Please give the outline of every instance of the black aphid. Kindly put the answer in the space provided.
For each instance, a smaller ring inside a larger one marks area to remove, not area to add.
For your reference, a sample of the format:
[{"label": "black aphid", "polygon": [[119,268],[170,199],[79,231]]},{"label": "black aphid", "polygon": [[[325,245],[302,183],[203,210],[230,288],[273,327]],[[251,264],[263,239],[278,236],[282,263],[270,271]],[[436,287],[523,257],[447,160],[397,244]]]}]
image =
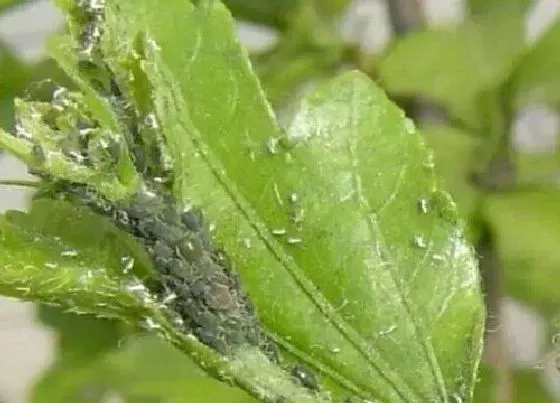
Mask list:
[{"label": "black aphid", "polygon": [[311,390],[315,391],[319,390],[319,387],[316,376],[307,368],[302,365],[295,365],[292,369],[291,373],[299,382],[303,386]]}]

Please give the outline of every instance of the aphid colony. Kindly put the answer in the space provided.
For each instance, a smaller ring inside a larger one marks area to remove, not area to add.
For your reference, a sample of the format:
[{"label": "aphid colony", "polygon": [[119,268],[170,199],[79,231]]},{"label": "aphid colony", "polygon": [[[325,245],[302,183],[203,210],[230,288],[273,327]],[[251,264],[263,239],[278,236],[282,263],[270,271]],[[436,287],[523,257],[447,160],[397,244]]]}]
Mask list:
[{"label": "aphid colony", "polygon": [[[47,109],[42,105],[43,122],[56,134],[52,141],[64,156],[74,164],[100,171],[116,168],[125,158],[130,158],[139,181],[132,197],[119,202],[112,201],[85,184],[68,180],[56,182],[40,168],[41,162],[47,161],[49,152],[34,140],[32,134],[16,127],[16,136],[33,144],[33,152],[39,168],[31,170],[48,184],[39,196],[55,197],[86,205],[97,213],[108,218],[121,229],[133,235],[151,256],[158,278],[149,280],[149,292],[155,294],[179,320],[174,321],[186,333],[194,334],[199,340],[222,354],[227,354],[232,347],[247,344],[258,346],[273,362],[280,362],[278,347],[264,334],[254,309],[223,251],[213,245],[209,228],[205,225],[201,210],[180,206],[172,195],[173,171],[150,96],[136,94],[134,86],[141,85],[149,89],[149,81],[141,67],[143,41],[139,40],[123,75],[118,77],[106,63],[100,50],[104,5],[102,0],[83,0],[75,2],[74,36],[79,44],[81,58],[77,67],[99,95],[107,100],[119,122],[120,130],[118,134],[104,132],[99,122],[87,113],[79,95],[58,87]],[[302,386],[314,391],[319,390],[317,379],[311,371],[303,366],[297,365],[286,368]],[[132,269],[127,266],[126,274]]]}]

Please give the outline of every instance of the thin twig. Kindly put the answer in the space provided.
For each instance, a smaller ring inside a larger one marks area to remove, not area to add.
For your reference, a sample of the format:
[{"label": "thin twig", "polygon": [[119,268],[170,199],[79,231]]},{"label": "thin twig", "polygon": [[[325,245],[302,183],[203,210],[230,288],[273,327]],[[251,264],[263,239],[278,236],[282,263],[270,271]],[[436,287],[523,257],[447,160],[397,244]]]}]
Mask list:
[{"label": "thin twig", "polygon": [[37,181],[25,180],[1,179],[0,180],[0,185],[10,186],[14,186],[31,187],[36,188],[40,186],[40,182]]}]

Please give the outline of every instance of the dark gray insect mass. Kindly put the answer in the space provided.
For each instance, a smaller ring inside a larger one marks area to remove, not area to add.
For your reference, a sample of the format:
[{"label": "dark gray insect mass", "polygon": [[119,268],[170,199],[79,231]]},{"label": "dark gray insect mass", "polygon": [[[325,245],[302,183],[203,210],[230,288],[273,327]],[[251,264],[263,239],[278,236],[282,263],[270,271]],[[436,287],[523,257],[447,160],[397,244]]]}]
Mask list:
[{"label": "dark gray insect mass", "polygon": [[[214,244],[201,211],[196,208],[184,209],[172,196],[169,184],[173,182],[171,174],[162,167],[162,151],[154,148],[153,143],[147,144],[141,134],[144,114],[130,99],[135,100],[126,86],[128,77],[120,79],[102,62],[102,58],[94,53],[88,59],[80,61],[80,70],[86,70],[90,83],[112,106],[121,123],[123,142],[108,140],[107,158],[115,163],[120,159],[123,146],[133,158],[136,171],[140,174],[145,188],[140,188],[132,199],[118,203],[110,202],[85,185],[67,182],[57,182],[49,195],[85,205],[97,213],[110,219],[116,226],[134,236],[151,256],[157,275],[150,284],[150,292],[165,300],[172,292],[176,297],[165,302],[169,310],[181,318],[175,323],[184,330],[197,336],[199,340],[222,354],[227,354],[232,347],[247,344],[258,346],[273,362],[280,362],[279,349],[264,333],[252,304],[242,287],[241,282],[224,251]],[[92,34],[93,25],[101,21],[101,9],[89,9],[88,2],[82,2],[84,10],[93,14],[84,24],[82,49],[98,43],[97,33]],[[311,371],[303,366],[298,365],[287,370],[303,386],[316,392],[319,388],[316,377]],[[45,158],[38,146],[35,152],[37,159]],[[82,129],[92,128],[84,122]]]}]

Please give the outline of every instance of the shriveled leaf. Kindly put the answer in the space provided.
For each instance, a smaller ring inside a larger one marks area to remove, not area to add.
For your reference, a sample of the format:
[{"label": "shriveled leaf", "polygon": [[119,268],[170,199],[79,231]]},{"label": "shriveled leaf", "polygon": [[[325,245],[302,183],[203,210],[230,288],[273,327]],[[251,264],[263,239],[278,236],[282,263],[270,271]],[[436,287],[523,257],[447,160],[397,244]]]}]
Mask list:
[{"label": "shriveled leaf", "polygon": [[553,105],[558,105],[560,101],[560,79],[557,72],[560,71],[560,57],[556,51],[560,45],[560,19],[557,19],[537,41],[526,51],[514,70],[511,82],[512,93],[516,96],[511,100],[520,105],[531,103],[547,103]]},{"label": "shriveled leaf", "polygon": [[422,95],[444,106],[450,114],[466,122],[469,127],[481,130],[484,110],[479,106],[479,96],[483,91],[494,88],[508,76],[513,66],[514,60],[522,50],[523,40],[523,19],[519,13],[500,12],[489,14],[475,21],[468,21],[454,29],[431,29],[412,34],[397,40],[385,51],[378,62],[377,71],[382,81],[382,85],[390,92],[402,95]]},{"label": "shriveled leaf", "polygon": [[560,297],[560,291],[551,279],[557,276],[560,263],[560,252],[558,248],[557,241],[560,235],[560,217],[558,213],[558,206],[560,202],[560,192],[553,190],[521,190],[516,192],[488,195],[485,210],[486,216],[491,224],[496,235],[499,249],[507,275],[504,276],[505,288],[508,294],[538,309],[541,313],[550,318],[558,313]]},{"label": "shriveled leaf", "polygon": [[[322,381],[340,385],[335,396],[349,394],[386,401],[469,399],[480,352],[480,337],[483,315],[474,256],[464,240],[453,202],[438,186],[428,154],[412,125],[375,85],[360,73],[350,73],[320,89],[304,101],[286,137],[280,132],[244,54],[234,36],[233,20],[219,3],[192,8],[185,0],[166,7],[122,0],[119,8],[108,4],[107,37],[120,39],[104,43],[110,65],[118,72],[124,53],[130,52],[139,32],[146,32],[144,69],[153,89],[157,116],[175,161],[176,193],[187,204],[200,205],[216,226],[216,237],[224,246],[269,332],[287,351],[324,376]],[[181,32],[164,21],[180,18]]]}]

